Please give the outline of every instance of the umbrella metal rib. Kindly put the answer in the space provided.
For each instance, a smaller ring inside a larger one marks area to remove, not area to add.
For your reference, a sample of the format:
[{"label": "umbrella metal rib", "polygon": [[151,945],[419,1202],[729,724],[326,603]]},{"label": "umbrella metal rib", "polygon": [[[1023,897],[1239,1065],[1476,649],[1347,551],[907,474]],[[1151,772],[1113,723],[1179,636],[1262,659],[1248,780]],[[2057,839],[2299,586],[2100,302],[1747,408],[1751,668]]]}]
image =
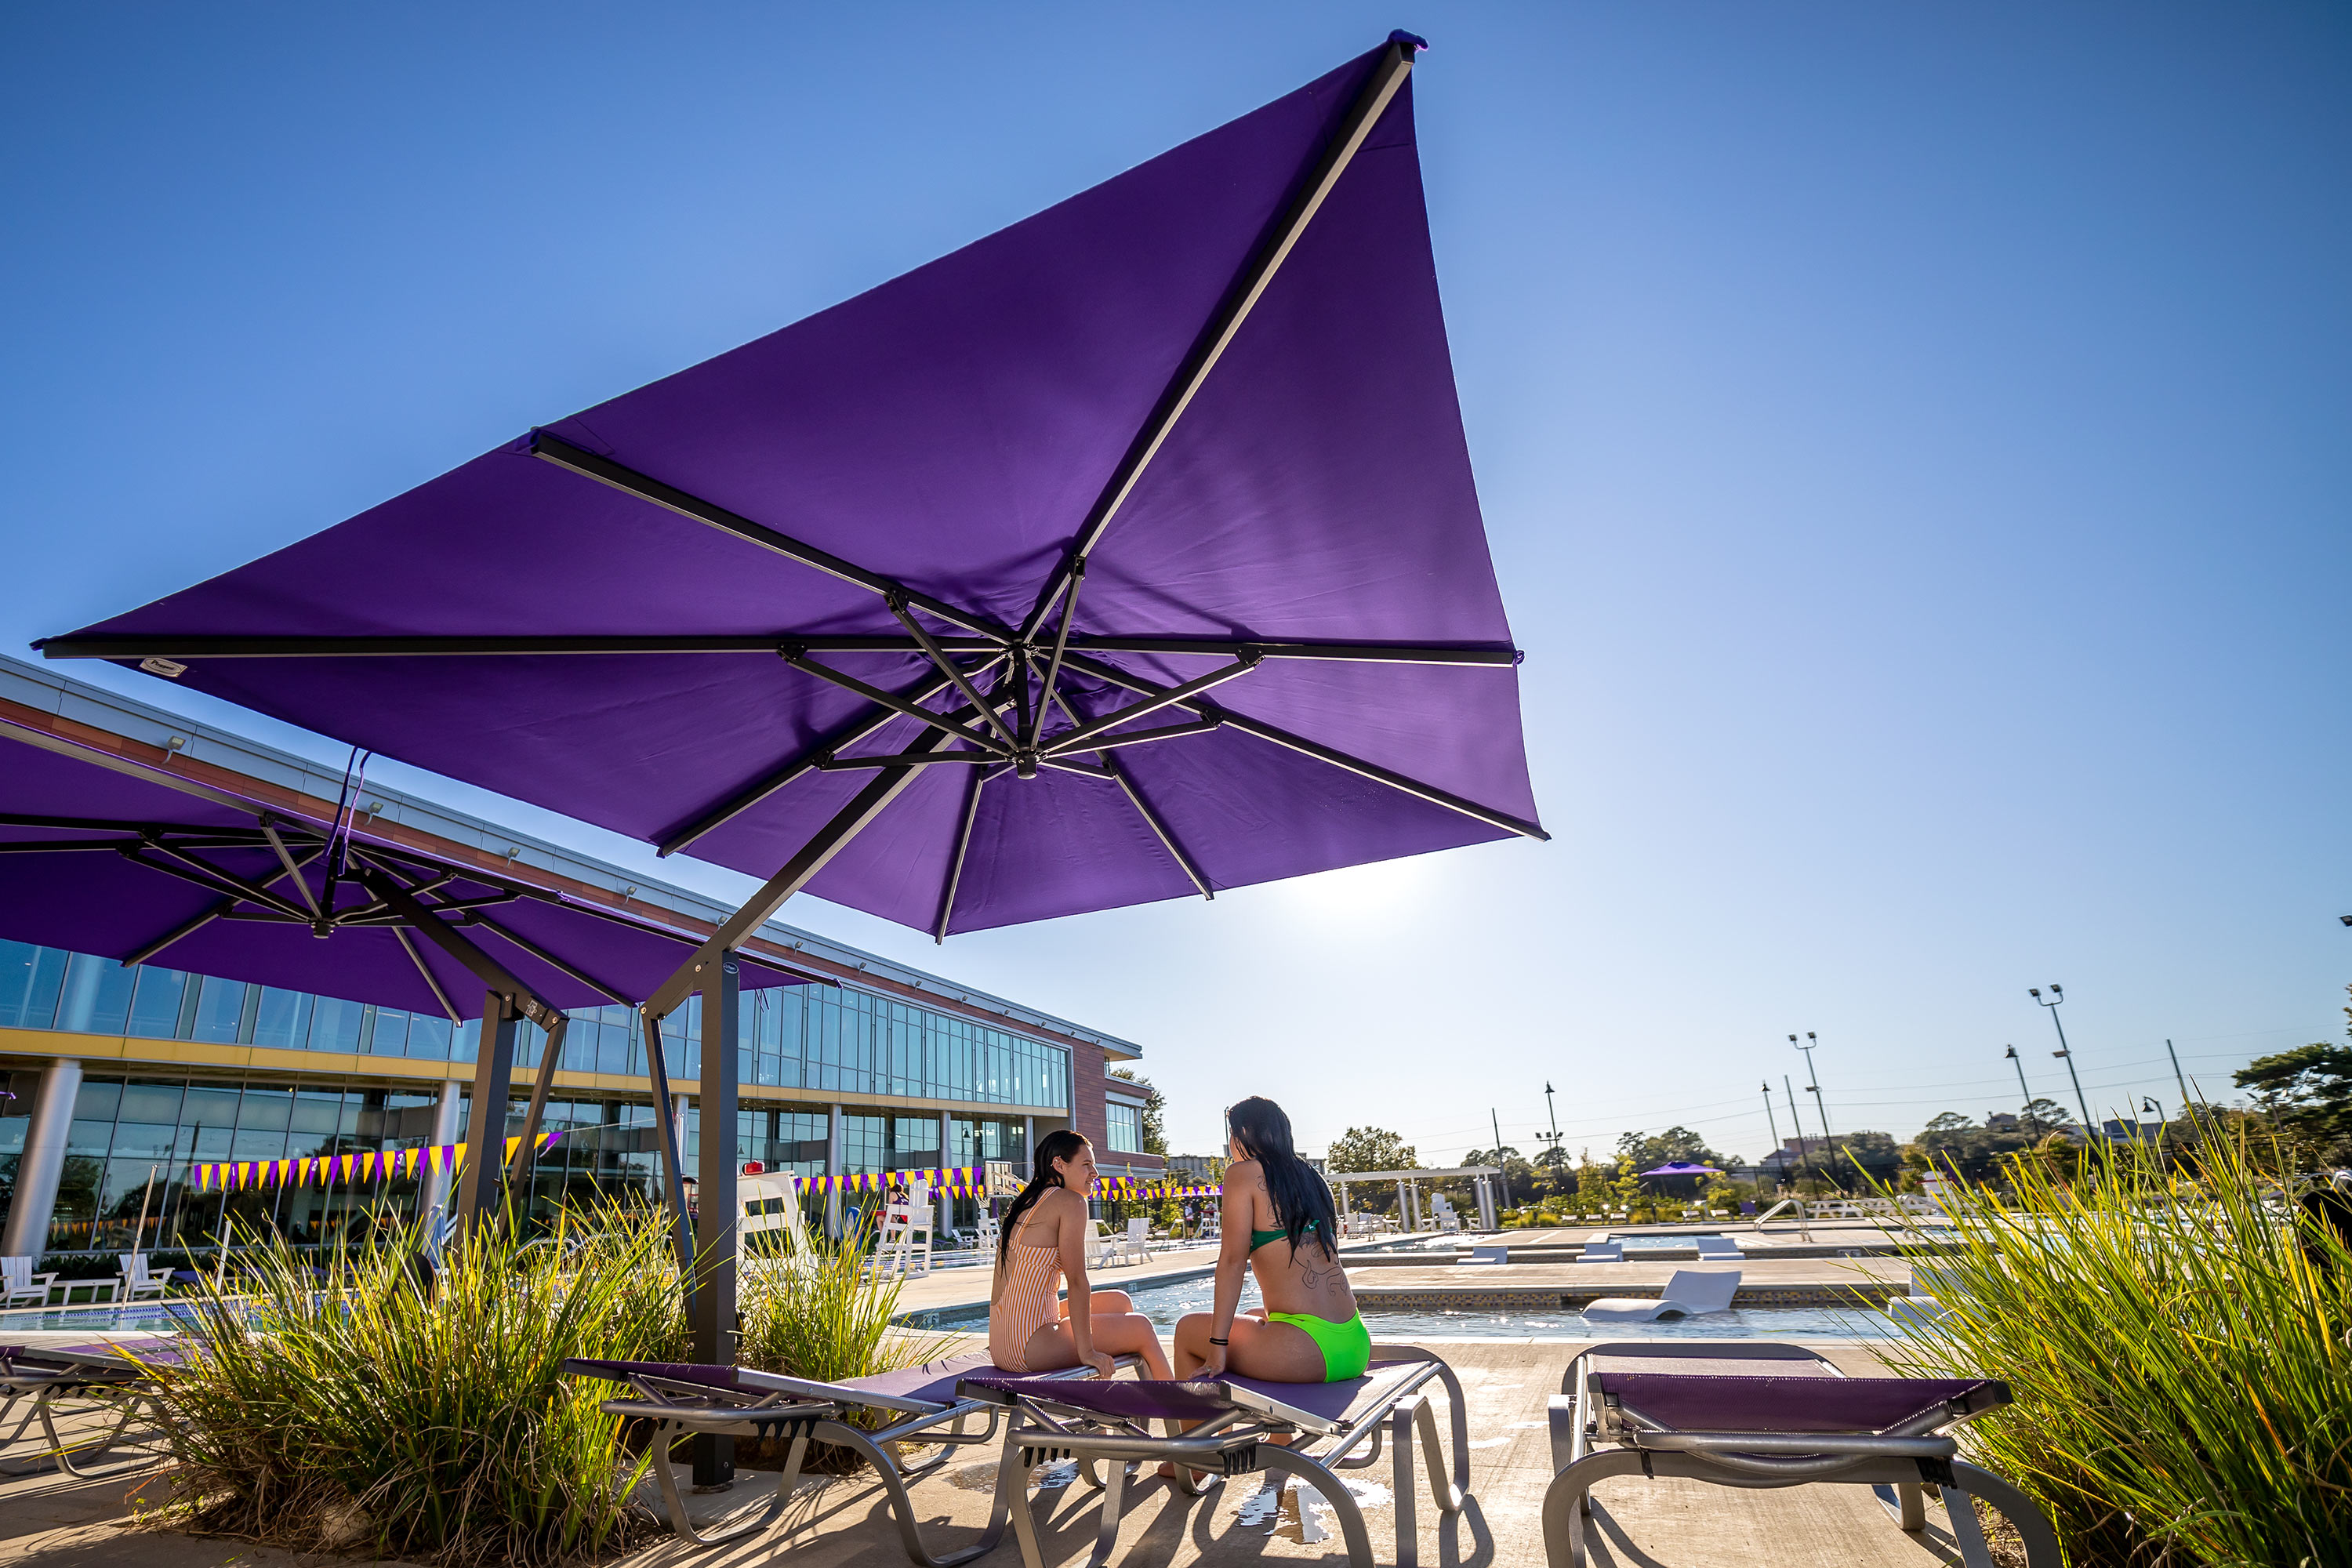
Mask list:
[{"label": "umbrella metal rib", "polygon": [[1411,72],[1419,43],[1393,36],[1301,190],[1207,323],[1192,353],[1138,435],[1078,532],[1063,564],[1045,587],[1022,631],[1024,640],[1033,638],[1060,597],[1076,588],[1087,558]]}]

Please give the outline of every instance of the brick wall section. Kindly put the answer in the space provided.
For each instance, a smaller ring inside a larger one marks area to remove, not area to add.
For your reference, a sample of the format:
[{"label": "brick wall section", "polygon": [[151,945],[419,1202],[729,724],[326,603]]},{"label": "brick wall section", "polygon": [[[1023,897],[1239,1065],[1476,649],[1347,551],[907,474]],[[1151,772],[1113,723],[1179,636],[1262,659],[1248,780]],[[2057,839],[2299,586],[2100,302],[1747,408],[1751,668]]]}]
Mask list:
[{"label": "brick wall section", "polygon": [[1097,1147],[1099,1158],[1108,1158],[1104,1082],[1107,1058],[1101,1046],[1073,1040],[1070,1048],[1074,1103],[1072,1107],[1073,1129]]}]

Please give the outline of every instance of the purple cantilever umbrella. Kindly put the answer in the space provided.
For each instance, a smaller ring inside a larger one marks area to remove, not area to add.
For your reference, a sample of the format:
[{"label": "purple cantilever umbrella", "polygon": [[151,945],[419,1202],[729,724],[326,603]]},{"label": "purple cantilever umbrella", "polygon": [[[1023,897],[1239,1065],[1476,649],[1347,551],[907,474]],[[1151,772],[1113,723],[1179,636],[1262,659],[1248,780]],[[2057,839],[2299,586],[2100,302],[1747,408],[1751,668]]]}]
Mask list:
[{"label": "purple cantilever umbrella", "polygon": [[[704,1115],[730,1119],[726,949],[802,888],[937,935],[1178,897],[1514,836],[1540,837],[1519,728],[1514,651],[1480,519],[1449,363],[1414,145],[1410,75],[1420,40],[1402,36],[1278,100],[1005,230],[810,319],[503,446],[367,512],[215,580],[42,646],[48,656],[110,658],[424,766],[770,879],[691,966],[646,1002],[649,1019],[707,986]],[[722,1138],[703,1143],[704,1241],[726,1240],[733,1171]],[[697,1305],[706,1354],[723,1308],[716,1294]]]},{"label": "purple cantilever umbrella", "polygon": [[[701,937],[567,897],[530,880],[443,858],[337,820],[324,820],[168,770],[154,768],[0,718],[0,936],[141,963],[154,960],[199,973],[462,1019],[490,1014],[535,1021],[548,1035],[515,1162],[528,1163],[562,1047],[566,1007],[642,1001],[664,982]],[[470,1149],[504,1136],[511,1049],[478,1052]],[[497,1186],[499,1164],[475,1160],[460,1202],[470,1212]],[[746,957],[746,984],[799,984],[801,977]]]}]

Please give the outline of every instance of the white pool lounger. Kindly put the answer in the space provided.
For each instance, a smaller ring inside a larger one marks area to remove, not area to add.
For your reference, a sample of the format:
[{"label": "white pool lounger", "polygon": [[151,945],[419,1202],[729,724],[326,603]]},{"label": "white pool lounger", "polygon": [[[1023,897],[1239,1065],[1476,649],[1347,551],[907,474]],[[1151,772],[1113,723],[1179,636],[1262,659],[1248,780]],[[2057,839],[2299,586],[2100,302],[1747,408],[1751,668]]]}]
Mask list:
[{"label": "white pool lounger", "polygon": [[1581,1313],[1588,1321],[1605,1322],[1647,1321],[1725,1311],[1730,1307],[1742,1276],[1738,1270],[1677,1269],[1658,1299],[1605,1298],[1591,1302]]}]

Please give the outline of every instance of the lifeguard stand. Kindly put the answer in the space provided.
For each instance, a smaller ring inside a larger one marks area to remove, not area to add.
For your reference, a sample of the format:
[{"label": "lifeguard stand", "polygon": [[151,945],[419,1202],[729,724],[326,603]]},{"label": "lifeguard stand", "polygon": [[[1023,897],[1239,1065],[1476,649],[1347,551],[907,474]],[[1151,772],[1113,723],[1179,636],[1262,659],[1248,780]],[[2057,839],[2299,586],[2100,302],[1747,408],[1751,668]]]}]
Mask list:
[{"label": "lifeguard stand", "polygon": [[877,1273],[895,1272],[902,1276],[930,1272],[935,1217],[931,1184],[925,1179],[909,1179],[903,1198],[886,1203],[874,1265]]},{"label": "lifeguard stand", "polygon": [[793,1260],[806,1259],[811,1252],[804,1223],[799,1181],[792,1173],[750,1169],[738,1178],[739,1226],[739,1250],[770,1250],[750,1247],[750,1239],[754,1234],[782,1232],[785,1239],[784,1255]]}]

